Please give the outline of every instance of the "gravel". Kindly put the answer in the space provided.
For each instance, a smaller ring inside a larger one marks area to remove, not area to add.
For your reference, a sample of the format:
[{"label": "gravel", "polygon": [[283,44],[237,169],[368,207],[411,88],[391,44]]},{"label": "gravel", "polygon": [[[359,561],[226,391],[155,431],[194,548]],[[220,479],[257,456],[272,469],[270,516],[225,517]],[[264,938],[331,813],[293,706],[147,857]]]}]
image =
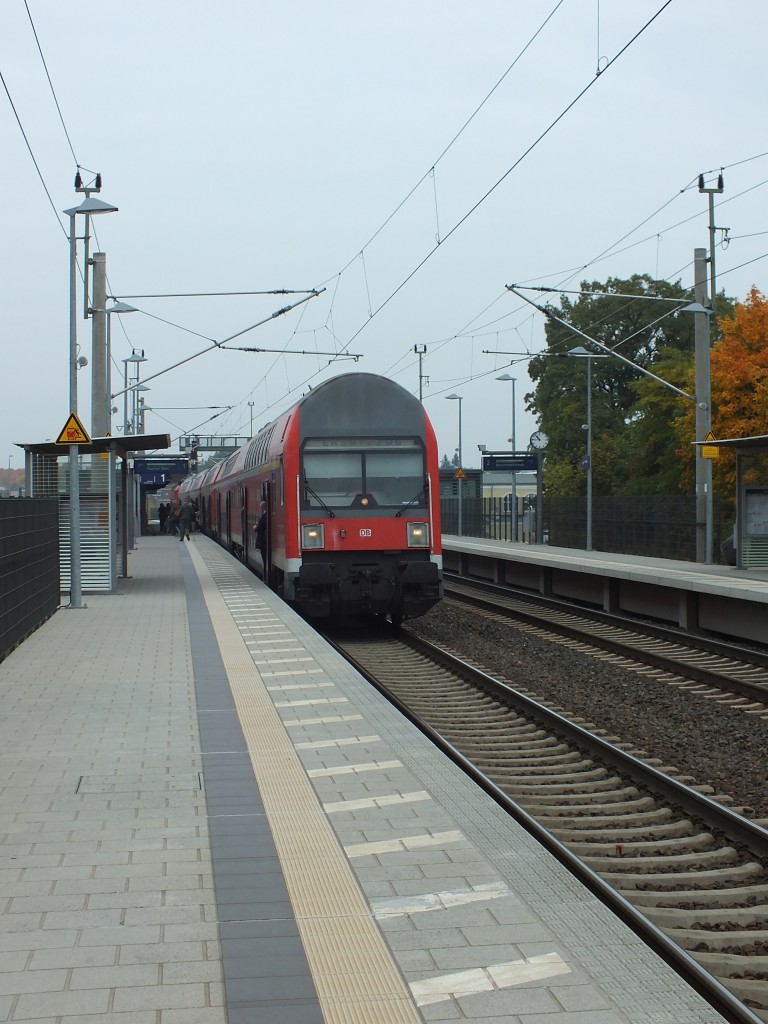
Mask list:
[{"label": "gravel", "polygon": [[554,705],[575,716],[583,717],[628,744],[693,777],[694,784],[712,786],[716,795],[732,797],[732,806],[757,819],[768,819],[768,783],[766,779],[766,752],[768,748],[768,720],[694,695],[672,686],[516,629],[513,625],[492,621],[466,607],[446,600],[421,618],[409,620],[406,629],[505,679],[548,705]]}]

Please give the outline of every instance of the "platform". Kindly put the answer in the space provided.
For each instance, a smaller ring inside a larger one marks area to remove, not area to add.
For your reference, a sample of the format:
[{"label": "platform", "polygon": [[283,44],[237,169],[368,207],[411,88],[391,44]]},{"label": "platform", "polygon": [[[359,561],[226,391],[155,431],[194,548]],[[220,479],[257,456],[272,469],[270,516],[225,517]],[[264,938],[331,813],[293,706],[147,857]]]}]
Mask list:
[{"label": "platform", "polygon": [[60,610],[0,665],[0,766],[0,1020],[58,1024],[371,1024],[430,1021],[510,1022],[518,1024],[713,1024],[721,1018],[353,671],[257,579],[210,541],[198,535],[191,544],[166,536],[142,538],[118,596],[87,595],[84,610]]},{"label": "platform", "polygon": [[736,639],[767,642],[768,569],[737,569],[733,567],[543,545],[517,543],[484,538],[443,535],[444,569],[497,583],[530,589],[544,595],[585,602],[613,613],[646,616],[692,631],[700,629],[729,635]]}]

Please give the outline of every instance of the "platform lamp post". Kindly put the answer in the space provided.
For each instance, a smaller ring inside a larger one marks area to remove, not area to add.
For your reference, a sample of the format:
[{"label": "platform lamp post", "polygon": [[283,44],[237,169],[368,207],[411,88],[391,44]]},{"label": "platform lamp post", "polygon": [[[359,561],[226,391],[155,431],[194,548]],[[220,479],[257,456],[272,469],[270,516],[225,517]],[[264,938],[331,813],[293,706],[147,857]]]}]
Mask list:
[{"label": "platform lamp post", "polygon": [[[80,205],[63,211],[69,218],[69,394],[70,414],[77,415],[77,301],[76,284],[77,280],[76,219],[78,214],[86,217],[85,239],[87,245],[89,217],[97,214],[117,212],[118,208],[88,195]],[[69,452],[70,499],[70,600],[69,609],[79,609],[83,607],[81,581],[79,464],[79,450],[77,445],[70,445]],[[85,263],[85,292],[87,297],[87,279],[88,267]],[[100,177],[97,184],[100,189]]]},{"label": "platform lamp post", "polygon": [[[139,385],[138,370],[138,364],[146,360],[143,350],[133,349],[131,355],[122,360],[124,365],[123,418],[123,435],[130,433],[127,427],[131,426],[131,433],[136,433],[136,422],[135,413],[136,397],[135,392]],[[128,367],[129,362],[135,365],[137,374],[135,384],[129,386]],[[131,420],[128,419],[128,403],[129,391],[131,395]],[[145,386],[144,390],[149,390]]]},{"label": "platform lamp post", "polygon": [[586,454],[584,462],[587,473],[586,516],[586,551],[593,551],[592,540],[592,520],[593,516],[592,501],[592,434],[591,411],[591,363],[593,359],[600,359],[611,358],[606,355],[591,353],[582,346],[577,346],[566,353],[569,357],[586,359],[587,364],[586,391],[586,417],[587,421],[584,427],[586,431]]},{"label": "platform lamp post", "polygon": [[[506,373],[495,378],[503,382],[511,382],[512,386],[512,424],[511,437],[508,439],[512,446],[512,451],[516,453],[516,411],[515,390],[516,378]],[[518,542],[518,516],[517,503],[516,480],[516,472],[513,471],[512,476],[513,498],[512,531],[513,541]]]},{"label": "platform lamp post", "polygon": [[[454,393],[445,397],[448,400],[457,400],[459,413],[458,418],[458,451],[459,469],[463,474],[462,443],[462,406],[463,396]],[[463,476],[461,474],[458,480],[458,535],[463,536]]]},{"label": "platform lamp post", "polygon": [[139,311],[135,307],[117,300],[114,305],[104,310],[107,317],[106,348],[106,398],[105,421],[107,428],[107,433],[111,434],[112,401],[111,386],[111,318],[112,314],[121,314]]}]

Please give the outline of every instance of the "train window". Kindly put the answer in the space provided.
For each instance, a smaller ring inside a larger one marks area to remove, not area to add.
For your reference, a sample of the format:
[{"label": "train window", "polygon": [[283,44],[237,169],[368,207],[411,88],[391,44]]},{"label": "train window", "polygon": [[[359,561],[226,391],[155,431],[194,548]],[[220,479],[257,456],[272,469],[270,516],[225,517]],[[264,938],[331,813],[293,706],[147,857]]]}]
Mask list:
[{"label": "train window", "polygon": [[303,458],[304,478],[304,508],[338,507],[360,507],[359,496],[364,493],[372,502],[370,507],[388,507],[401,508],[405,505],[424,507],[424,462],[421,450],[401,450],[356,452],[348,451],[309,451],[305,449]]},{"label": "train window", "polygon": [[365,455],[365,478],[366,490],[373,494],[379,506],[400,506],[410,503],[415,507],[423,507],[425,502],[424,492],[424,464],[421,452],[392,451],[387,453],[371,452]]},{"label": "train window", "polygon": [[316,453],[304,452],[305,506],[310,508],[328,505],[339,507],[349,506],[363,489],[362,458],[361,453],[345,452],[330,452]]}]

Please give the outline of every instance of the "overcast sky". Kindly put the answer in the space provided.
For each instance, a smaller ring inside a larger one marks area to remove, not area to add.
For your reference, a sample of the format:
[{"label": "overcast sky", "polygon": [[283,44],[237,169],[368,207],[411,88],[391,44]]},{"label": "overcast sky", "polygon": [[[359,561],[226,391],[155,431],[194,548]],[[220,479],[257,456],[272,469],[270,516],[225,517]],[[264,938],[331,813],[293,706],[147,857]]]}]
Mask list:
[{"label": "overcast sky", "polygon": [[[23,465],[14,442],[55,439],[68,417],[68,221],[60,212],[82,201],[72,187],[77,163],[104,176],[101,197],[120,211],[95,219],[93,248],[107,253],[109,291],[141,309],[112,323],[113,390],[118,390],[131,347],[145,350],[144,379],[256,323],[300,296],[126,298],[157,293],[325,289],[321,295],[232,342],[276,352],[211,351],[149,382],[147,432],[249,434],[324,378],[355,369],[388,375],[418,395],[417,345],[426,345],[424,399],[443,453],[451,455],[458,444],[458,404],[445,395],[462,395],[464,464],[477,466],[477,445],[509,449],[512,387],[494,379],[505,371],[515,377],[517,448],[524,449],[536,423],[524,409],[527,358],[544,346],[542,318],[504,289],[514,281],[576,288],[581,280],[646,273],[691,286],[693,249],[708,246],[707,200],[695,187],[702,171],[711,185],[722,167],[726,191],[717,198],[716,224],[729,229],[730,243],[716,248],[718,284],[742,300],[753,283],[765,292],[768,273],[768,137],[765,130],[767,4],[754,0],[525,0],[399,0],[387,3],[229,0],[109,0],[82,9],[51,0],[5,0],[0,7],[0,68],[8,94],[0,89],[5,242],[2,248],[2,402],[0,406],[0,465]],[[90,427],[90,366],[79,374],[79,413]],[[71,145],[66,138],[27,11],[31,14]],[[81,352],[90,359],[91,325],[80,319]],[[210,422],[211,406],[233,406]],[[121,398],[113,430],[123,427]],[[360,355],[354,363],[327,353]]]}]

